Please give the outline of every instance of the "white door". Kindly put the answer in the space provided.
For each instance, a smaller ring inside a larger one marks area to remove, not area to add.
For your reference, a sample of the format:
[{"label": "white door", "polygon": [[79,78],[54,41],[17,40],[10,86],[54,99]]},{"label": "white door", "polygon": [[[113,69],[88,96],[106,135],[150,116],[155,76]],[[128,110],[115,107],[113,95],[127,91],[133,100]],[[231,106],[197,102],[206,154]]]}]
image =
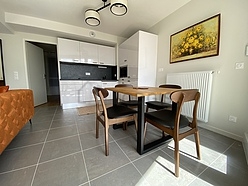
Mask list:
[{"label": "white door", "polygon": [[28,73],[27,71],[29,82],[29,88],[33,90],[34,96],[34,104],[35,106],[43,104],[47,102],[47,97],[46,84],[45,75],[44,58],[43,49],[40,48],[28,42],[25,42],[26,48],[26,53],[27,67]]}]

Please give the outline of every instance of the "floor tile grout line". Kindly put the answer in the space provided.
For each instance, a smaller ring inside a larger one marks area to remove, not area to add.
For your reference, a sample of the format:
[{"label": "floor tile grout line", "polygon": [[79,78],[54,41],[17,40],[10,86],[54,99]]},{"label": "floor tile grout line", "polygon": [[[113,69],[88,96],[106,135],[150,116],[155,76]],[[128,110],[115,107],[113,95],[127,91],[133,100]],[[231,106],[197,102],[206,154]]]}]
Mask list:
[{"label": "floor tile grout line", "polygon": [[[24,135],[33,134],[34,133],[47,131],[49,129],[41,129],[43,130],[39,130],[31,132],[21,132],[20,135]],[[36,124],[37,123],[32,123],[32,125]]]},{"label": "floor tile grout line", "polygon": [[[154,151],[147,152],[146,154],[140,155],[140,157],[134,160],[131,160],[121,147],[118,143],[118,142],[120,139],[117,140],[114,140],[114,141],[121,150],[129,160],[131,163],[135,168],[141,176],[142,178],[143,175],[140,171],[135,165],[134,162],[139,160],[150,155],[151,154],[160,150],[162,149],[158,149]],[[129,137],[124,137],[127,138]],[[123,137],[122,139],[124,139]]]},{"label": "floor tile grout line", "polygon": [[135,168],[141,176],[142,178],[142,174],[134,164],[133,162],[128,156],[118,143],[115,139],[114,141],[121,150],[123,152],[130,162]]},{"label": "floor tile grout line", "polygon": [[[40,130],[29,132],[24,133],[23,131],[23,133],[19,133],[18,136],[31,135],[29,134],[39,133],[49,130],[47,129],[44,129]],[[27,123],[26,125],[31,125]],[[32,125],[34,124],[33,122]]]},{"label": "floor tile grout line", "polygon": [[[76,151],[78,152],[75,152],[65,155],[60,156],[52,159],[41,162],[38,163],[38,165],[40,165],[51,162],[57,160],[67,157],[80,153],[82,152],[80,151]],[[35,165],[37,165],[36,163]]]},{"label": "floor tile grout line", "polygon": [[[112,143],[118,144],[117,145],[121,150],[127,158],[129,161],[129,162],[121,166],[117,167],[117,168],[112,170],[100,175],[100,176],[97,177],[90,180],[89,178],[89,185],[90,183],[90,182],[95,180],[101,177],[103,177],[103,176],[115,171],[129,164],[132,164],[137,170],[140,174],[142,177],[142,174],[141,173],[133,163],[132,161],[123,150],[119,145],[113,136],[109,133],[109,134],[113,140],[114,141],[109,142]],[[102,145],[98,145],[91,148],[86,149],[82,150],[84,151],[95,148],[100,146],[104,146],[104,144],[100,144]],[[128,137],[124,137],[121,139],[123,139]],[[86,161],[85,164],[86,166]],[[87,167],[86,170],[87,172]],[[120,140],[119,138],[118,140]]]},{"label": "floor tile grout line", "polygon": [[207,169],[212,168],[210,166],[215,162],[219,159],[217,158],[219,158],[229,149],[235,144],[235,140],[230,146],[225,149],[227,150],[225,150],[211,163],[201,172],[197,175],[197,177],[198,179],[200,175],[201,176]]},{"label": "floor tile grout line", "polygon": [[[6,149],[6,151],[9,151],[16,150],[24,148],[33,146],[37,145],[42,144],[45,142],[43,141],[44,142],[33,143],[35,144],[26,145],[22,146],[9,149]],[[79,135],[77,134],[72,135],[63,137],[50,140],[46,140],[46,144],[48,142],[52,142],[64,139],[74,137]]]},{"label": "floor tile grout line", "polygon": [[77,135],[78,134],[75,134],[71,135],[62,137],[49,140],[46,140],[46,143],[51,142],[57,141],[69,138],[76,137]]},{"label": "floor tile grout line", "polygon": [[208,168],[214,163],[218,160],[217,159],[223,155],[224,155],[224,153],[230,149],[235,143],[235,140],[230,146],[225,149],[227,150],[225,150],[221,153],[220,154],[212,163],[210,163],[208,167],[206,168]]},{"label": "floor tile grout line", "polygon": [[25,148],[34,146],[39,145],[45,143],[43,142],[38,142],[40,143],[29,144],[31,145],[26,145],[22,146],[9,149],[6,149],[6,151],[11,151]]},{"label": "floor tile grout line", "polygon": [[[183,169],[188,171],[189,173],[193,174],[195,173],[190,170],[185,166],[181,164],[180,164],[179,168],[182,168],[183,166]],[[174,161],[175,161],[174,158],[174,156],[172,156],[162,149],[160,150],[167,155]],[[195,177],[194,181],[197,177],[198,179],[198,176],[203,172],[199,173],[198,175],[194,175]],[[181,152],[179,152],[181,156],[182,155],[187,155],[185,153]],[[206,171],[204,170],[208,168],[208,166],[207,166],[203,171]],[[187,156],[185,156],[189,158],[191,157]],[[173,148],[171,147],[171,149],[175,149]]]},{"label": "floor tile grout line", "polygon": [[39,156],[37,162],[33,175],[31,182],[31,186],[32,186],[35,178],[38,167],[41,157],[41,156],[43,152],[44,146],[45,148],[46,141],[48,137],[50,130],[53,120],[54,117],[56,113],[57,109],[57,107],[56,107],[52,120],[51,120],[49,128],[45,139],[43,145]]},{"label": "floor tile grout line", "polygon": [[87,166],[84,154],[82,145],[80,137],[79,128],[78,130],[77,120],[75,119],[76,126],[77,130],[77,134],[80,145],[81,153],[84,163],[84,165],[86,173],[87,178],[89,185],[90,186],[91,186],[91,185],[88,172],[87,167]]},{"label": "floor tile grout line", "polygon": [[7,171],[1,172],[0,175],[1,175],[14,172],[16,171],[23,170],[27,168],[33,167],[37,165],[36,164],[32,164],[32,165],[27,166],[14,169]]},{"label": "floor tile grout line", "polygon": [[90,180],[90,182],[102,177],[108,174],[120,169],[130,164],[133,164],[130,162],[127,163],[122,165],[114,169],[104,173]]}]

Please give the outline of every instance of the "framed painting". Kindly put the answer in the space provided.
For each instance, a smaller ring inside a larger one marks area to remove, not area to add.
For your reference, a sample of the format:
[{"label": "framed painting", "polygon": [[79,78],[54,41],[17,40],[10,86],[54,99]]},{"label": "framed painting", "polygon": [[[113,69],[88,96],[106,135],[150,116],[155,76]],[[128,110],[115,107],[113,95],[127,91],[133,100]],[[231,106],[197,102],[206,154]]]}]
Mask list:
[{"label": "framed painting", "polygon": [[170,36],[170,63],[174,63],[189,60],[219,55],[219,50],[220,28],[220,13],[214,16],[193,25]]}]

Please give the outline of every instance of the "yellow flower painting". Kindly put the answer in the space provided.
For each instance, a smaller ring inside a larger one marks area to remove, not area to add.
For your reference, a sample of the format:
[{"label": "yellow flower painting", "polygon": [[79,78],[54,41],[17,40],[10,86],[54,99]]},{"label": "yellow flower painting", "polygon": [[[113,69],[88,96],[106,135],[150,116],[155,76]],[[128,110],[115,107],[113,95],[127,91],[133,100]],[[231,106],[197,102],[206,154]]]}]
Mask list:
[{"label": "yellow flower painting", "polygon": [[218,55],[219,53],[219,46],[220,24],[220,14],[214,16],[196,24],[183,30],[172,35],[171,34],[170,41],[171,41],[170,46],[170,63],[173,63],[188,60]]}]

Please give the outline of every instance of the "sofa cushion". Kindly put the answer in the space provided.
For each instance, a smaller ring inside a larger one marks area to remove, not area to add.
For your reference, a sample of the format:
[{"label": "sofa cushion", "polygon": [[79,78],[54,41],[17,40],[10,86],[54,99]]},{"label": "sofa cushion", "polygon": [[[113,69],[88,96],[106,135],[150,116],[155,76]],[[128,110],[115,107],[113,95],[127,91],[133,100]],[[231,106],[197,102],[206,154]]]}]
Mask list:
[{"label": "sofa cushion", "polygon": [[0,93],[3,93],[8,91],[9,90],[9,86],[0,86]]}]

